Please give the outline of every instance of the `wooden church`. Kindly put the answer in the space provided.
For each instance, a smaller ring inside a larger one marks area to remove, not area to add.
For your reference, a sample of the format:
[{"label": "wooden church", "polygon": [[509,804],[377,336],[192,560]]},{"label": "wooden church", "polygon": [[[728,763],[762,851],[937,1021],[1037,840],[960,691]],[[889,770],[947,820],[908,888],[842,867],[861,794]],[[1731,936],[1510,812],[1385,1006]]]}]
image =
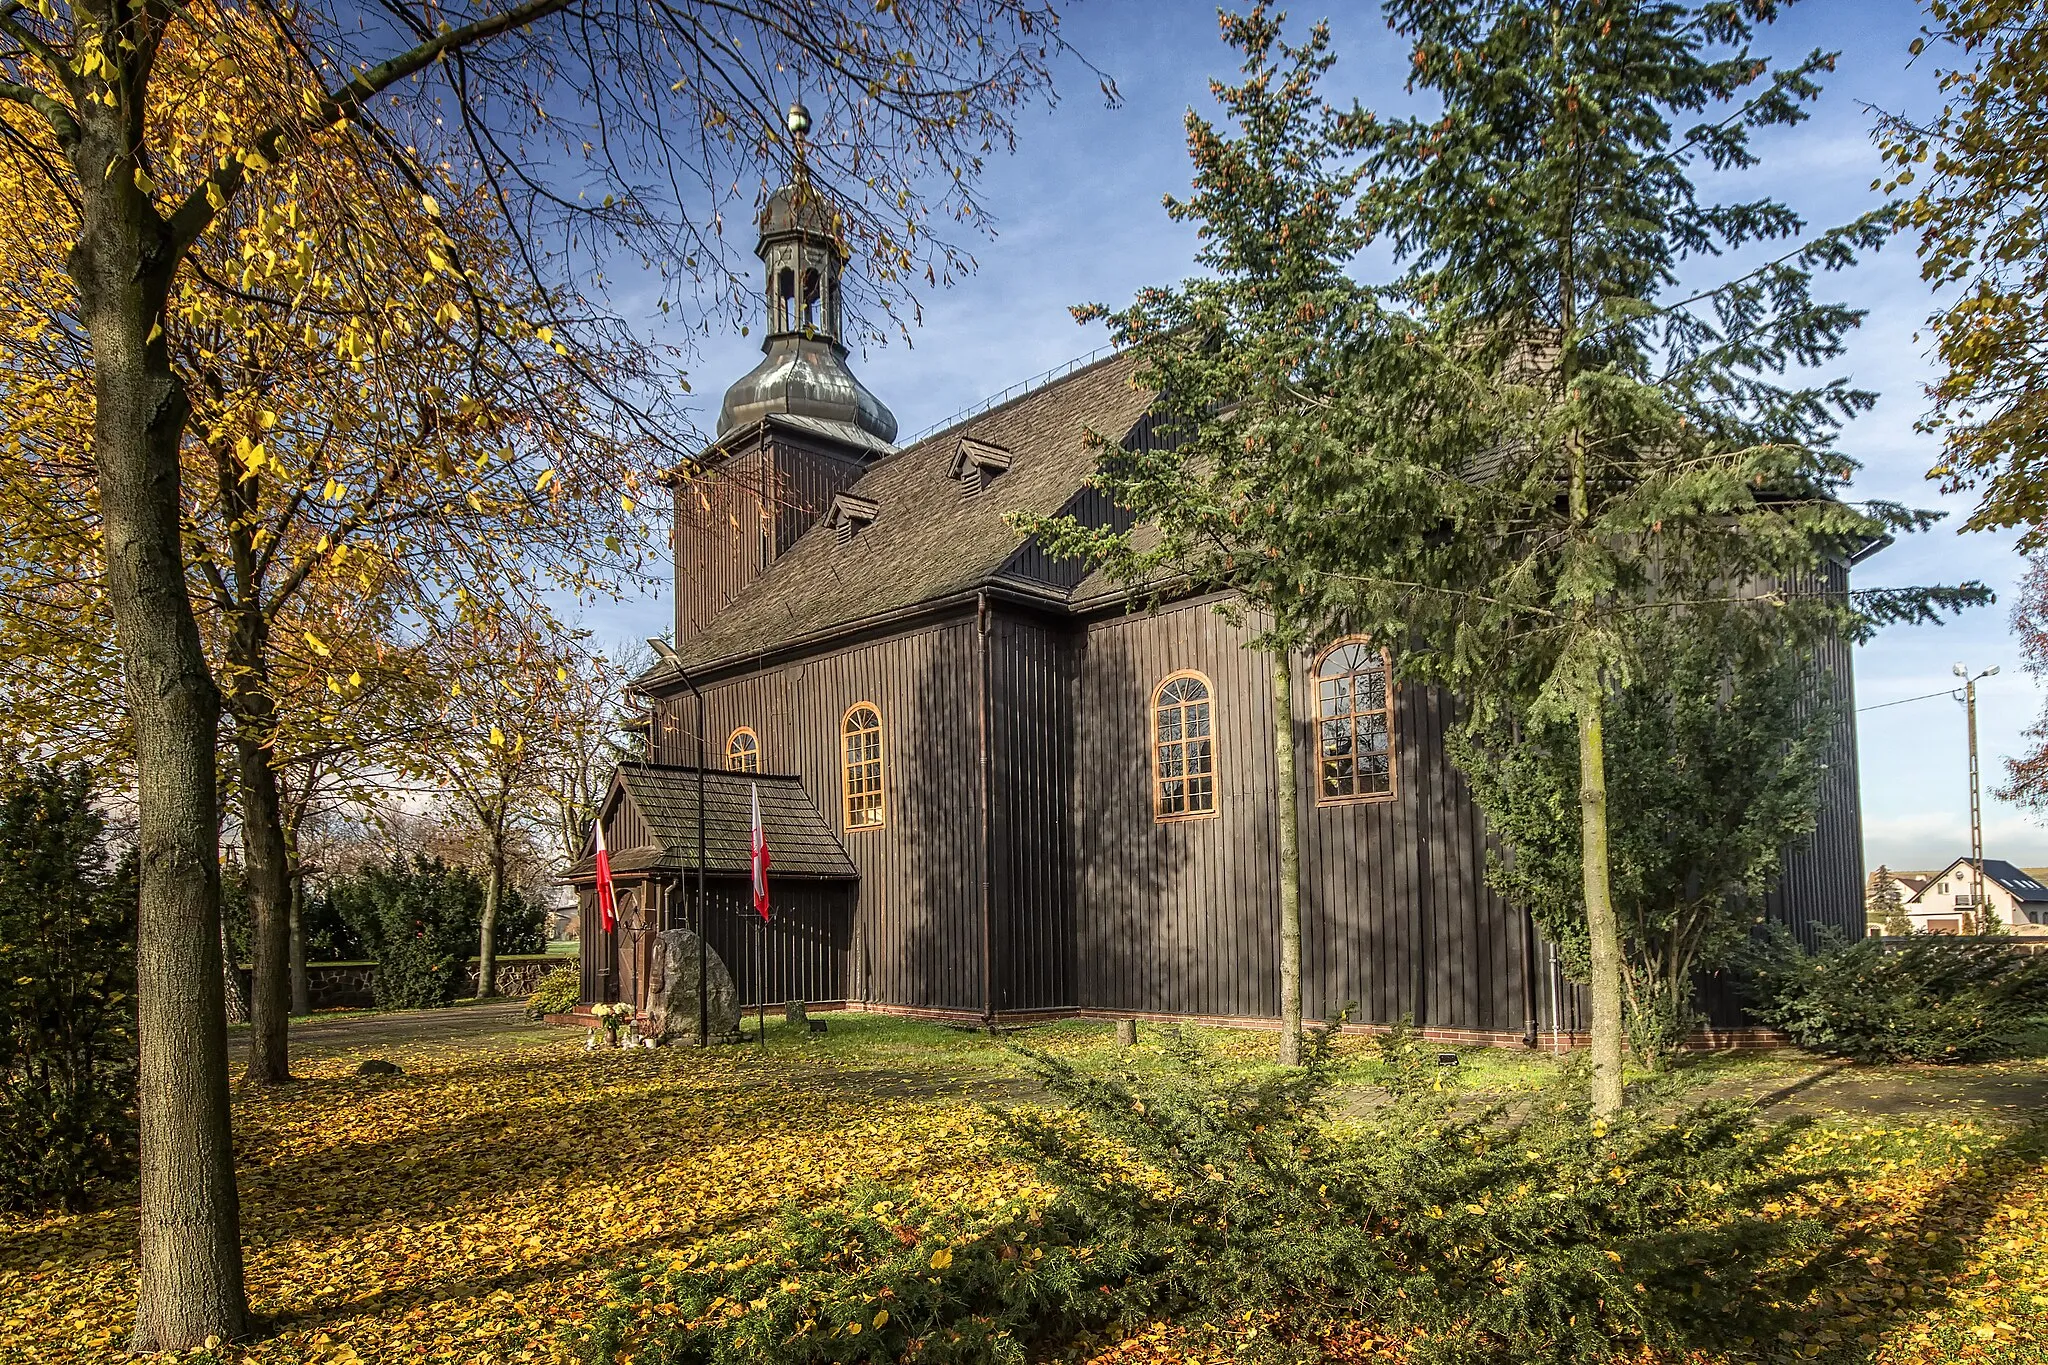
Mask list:
[{"label": "wooden church", "polygon": [[[1264,660],[1204,596],[1139,611],[1116,582],[1040,552],[1005,521],[1012,510],[1116,515],[1086,484],[1094,466],[1083,429],[1147,442],[1150,395],[1133,385],[1134,359],[1120,354],[1041,381],[947,429],[898,448],[896,418],[849,372],[841,339],[840,249],[829,214],[790,187],[773,196],[760,219],[769,321],[762,362],[727,392],[702,477],[677,487],[674,647],[636,684],[651,706],[651,762],[622,767],[600,812],[621,898],[615,933],[598,923],[587,857],[570,875],[580,885],[583,1000],[646,1003],[655,933],[700,922],[747,1003],[788,1001],[996,1023],[1081,1013],[1263,1023],[1279,1016],[1274,747]],[[1548,1044],[1581,1028],[1579,1003],[1526,915],[1491,892],[1484,877],[1487,831],[1443,745],[1454,703],[1438,691],[1393,683],[1379,642],[1345,638],[1295,660],[1305,1013],[1388,1023],[1407,1015],[1442,1039]],[[1773,909],[1793,925],[1863,933],[1861,837],[1847,647],[1825,663],[1839,718],[1817,834],[1790,862]],[[771,856],[772,921],[762,927],[748,904],[750,798],[758,788]]]}]

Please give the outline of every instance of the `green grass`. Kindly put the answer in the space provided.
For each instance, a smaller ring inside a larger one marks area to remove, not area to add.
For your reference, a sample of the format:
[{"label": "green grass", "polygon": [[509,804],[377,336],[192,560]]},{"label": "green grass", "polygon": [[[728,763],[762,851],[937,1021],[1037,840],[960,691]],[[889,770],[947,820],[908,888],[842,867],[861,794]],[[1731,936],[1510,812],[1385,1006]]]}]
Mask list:
[{"label": "green grass", "polygon": [[[1131,1050],[1117,1045],[1111,1021],[1073,1019],[1002,1031],[994,1037],[982,1030],[881,1014],[840,1011],[812,1014],[829,1030],[822,1035],[785,1023],[778,1008],[767,1012],[766,1049],[769,1054],[792,1053],[801,1057],[839,1057],[851,1064],[921,1076],[942,1074],[963,1081],[1015,1083],[1018,1074],[1015,1047],[1045,1052],[1091,1068],[1117,1068],[1145,1076],[1167,1065],[1158,1048],[1141,1045],[1157,1039],[1164,1025],[1140,1024],[1141,1046]],[[1668,1086],[1681,1093],[1707,1086],[1759,1095],[1812,1074],[1823,1062],[1804,1054],[1788,1051],[1701,1054],[1683,1057],[1668,1075]],[[1445,1071],[1462,1090],[1478,1096],[1504,1097],[1531,1092],[1553,1082],[1570,1063],[1570,1057],[1513,1048],[1446,1045],[1437,1050],[1458,1060]],[[1275,1068],[1278,1037],[1275,1031],[1179,1025],[1178,1029],[1228,1070],[1250,1075]],[[1339,1100],[1372,1094],[1383,1076],[1376,1033],[1346,1032],[1333,1039]],[[759,1026],[751,1010],[741,1023],[750,1046]],[[1648,1079],[1648,1073],[1634,1068],[1631,1080]]]}]

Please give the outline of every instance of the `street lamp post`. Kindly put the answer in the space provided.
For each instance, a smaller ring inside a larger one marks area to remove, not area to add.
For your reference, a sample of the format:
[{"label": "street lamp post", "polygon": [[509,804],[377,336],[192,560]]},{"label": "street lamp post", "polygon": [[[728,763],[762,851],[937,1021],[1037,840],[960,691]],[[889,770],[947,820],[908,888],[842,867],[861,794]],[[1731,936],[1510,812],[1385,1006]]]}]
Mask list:
[{"label": "street lamp post", "polygon": [[708,1047],[708,1005],[705,998],[708,945],[708,904],[706,888],[707,828],[705,777],[706,750],[705,735],[705,698],[685,668],[681,657],[666,639],[655,637],[647,640],[657,655],[694,697],[696,829],[696,884],[694,926],[697,937],[696,993],[698,1008],[697,1046]]},{"label": "street lamp post", "polygon": [[1979,765],[1976,710],[1976,685],[1981,679],[1996,675],[2000,670],[1994,666],[1972,676],[1966,664],[1958,662],[1952,666],[1952,674],[1964,680],[1961,700],[1966,707],[1969,780],[1973,928],[1981,932],[1984,926],[1983,862]]}]

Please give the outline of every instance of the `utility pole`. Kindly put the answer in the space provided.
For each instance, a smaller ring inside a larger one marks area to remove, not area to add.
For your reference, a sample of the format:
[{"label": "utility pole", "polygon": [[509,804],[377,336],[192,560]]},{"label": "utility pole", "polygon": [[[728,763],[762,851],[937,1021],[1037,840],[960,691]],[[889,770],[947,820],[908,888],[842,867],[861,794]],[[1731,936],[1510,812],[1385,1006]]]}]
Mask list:
[{"label": "utility pole", "polygon": [[1984,926],[1985,907],[1983,884],[1983,861],[1979,765],[1976,710],[1976,682],[2000,672],[1996,665],[1973,676],[1965,664],[1958,662],[1952,666],[1952,674],[1964,680],[1962,700],[1966,708],[1969,782],[1973,929],[1980,933]]}]

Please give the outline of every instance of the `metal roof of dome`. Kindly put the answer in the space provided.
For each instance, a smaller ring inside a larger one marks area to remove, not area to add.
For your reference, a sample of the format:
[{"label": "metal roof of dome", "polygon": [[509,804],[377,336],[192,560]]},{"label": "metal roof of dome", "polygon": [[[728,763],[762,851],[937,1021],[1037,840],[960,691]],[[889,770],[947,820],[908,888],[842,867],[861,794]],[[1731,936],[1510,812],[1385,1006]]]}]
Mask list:
[{"label": "metal roof of dome", "polygon": [[785,333],[772,336],[764,343],[765,357],[755,368],[729,388],[725,394],[717,426],[718,437],[772,415],[789,415],[845,424],[883,444],[892,446],[899,429],[897,419],[845,366],[845,349],[826,337]]},{"label": "metal roof of dome", "polygon": [[768,238],[787,233],[797,232],[828,239],[837,247],[840,243],[837,216],[821,196],[807,185],[788,184],[772,193],[757,220],[763,246]]}]

